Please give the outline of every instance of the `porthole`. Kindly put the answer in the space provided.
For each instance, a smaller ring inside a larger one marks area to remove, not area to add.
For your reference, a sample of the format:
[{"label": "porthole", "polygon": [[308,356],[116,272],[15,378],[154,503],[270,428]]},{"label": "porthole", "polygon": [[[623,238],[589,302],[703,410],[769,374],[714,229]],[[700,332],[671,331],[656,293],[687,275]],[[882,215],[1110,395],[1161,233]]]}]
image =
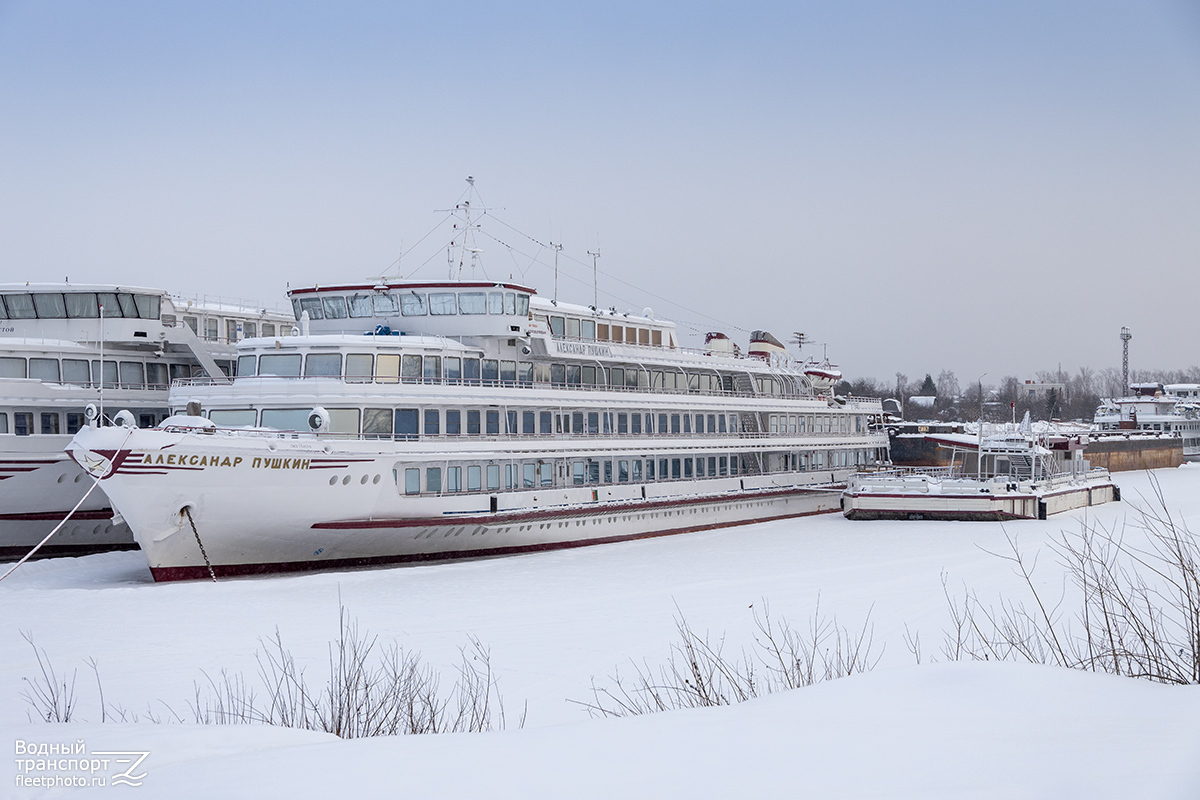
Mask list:
[{"label": "porthole", "polygon": [[338,480],[336,475],[331,477],[329,481],[329,485],[332,486],[336,485],[337,481]]},{"label": "porthole", "polygon": [[80,482],[83,478],[84,477],[83,473],[79,473],[81,474],[76,475],[74,479],[75,484],[76,483]]},{"label": "porthole", "polygon": [[373,479],[372,482],[373,484],[377,484],[379,483],[381,479],[381,475],[380,474],[376,474]]},{"label": "porthole", "polygon": [[60,484],[64,482],[66,478],[66,474],[60,474],[57,479],[56,482]]},{"label": "porthole", "polygon": [[365,486],[369,479],[368,475],[364,474],[361,478],[360,480],[360,484]]},{"label": "porthole", "polygon": [[343,485],[348,485],[351,479],[351,475],[347,475],[343,477],[342,482]]}]

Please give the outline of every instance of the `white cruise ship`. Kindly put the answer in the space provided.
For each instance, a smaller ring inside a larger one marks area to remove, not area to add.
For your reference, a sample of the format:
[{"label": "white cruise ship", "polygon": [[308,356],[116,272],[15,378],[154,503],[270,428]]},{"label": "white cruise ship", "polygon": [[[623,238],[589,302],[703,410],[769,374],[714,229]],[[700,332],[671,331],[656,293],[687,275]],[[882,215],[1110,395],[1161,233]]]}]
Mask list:
[{"label": "white cruise ship", "polygon": [[[71,438],[92,416],[128,410],[138,426],[152,427],[168,415],[168,388],[171,381],[232,374],[237,341],[244,336],[289,334],[295,322],[281,311],[258,309],[229,301],[173,296],[157,289],[63,283],[59,284],[0,284],[0,558],[23,557],[51,531],[77,503],[91,483],[64,451]],[[72,555],[136,546],[127,526],[113,519],[113,512],[102,490],[93,493],[65,526],[40,549],[37,556]]]},{"label": "white cruise ship", "polygon": [[681,348],[672,322],[545,300],[529,288],[511,283],[398,281],[292,290],[290,294],[302,332],[297,338],[261,337],[239,343],[236,380],[227,384],[193,380],[174,385],[170,404],[177,415],[155,429],[84,428],[71,445],[72,456],[100,480],[141,546],[157,581],[505,554],[669,534],[839,510],[838,484],[856,470],[886,459],[887,437],[870,425],[882,412],[877,399],[838,398],[814,388],[804,365],[756,333],[756,347],[744,358],[725,335],[710,336],[705,350]]},{"label": "white cruise ship", "polygon": [[1130,386],[1131,396],[1105,400],[1097,410],[1094,419],[1095,427],[1103,431],[1135,430],[1181,437],[1184,459],[1190,461],[1200,460],[1200,384],[1135,383]]}]

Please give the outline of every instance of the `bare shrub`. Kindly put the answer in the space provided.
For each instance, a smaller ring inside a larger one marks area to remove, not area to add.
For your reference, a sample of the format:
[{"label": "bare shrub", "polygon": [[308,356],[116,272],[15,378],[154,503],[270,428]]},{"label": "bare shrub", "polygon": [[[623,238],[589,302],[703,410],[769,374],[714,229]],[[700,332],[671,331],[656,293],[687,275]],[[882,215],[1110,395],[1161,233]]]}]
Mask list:
[{"label": "bare shrub", "polygon": [[386,735],[485,731],[505,727],[503,702],[490,661],[490,651],[473,637],[460,651],[458,678],[448,692],[442,692],[439,672],[422,662],[420,655],[397,646],[380,646],[377,637],[361,631],[343,607],[340,611],[339,637],[328,645],[328,677],[323,686],[313,688],[277,630],[273,638],[262,642],[257,656],[262,694],[257,694],[244,675],[222,671],[219,680],[205,674],[205,684],[197,683],[190,707],[195,721],[208,724],[265,724],[329,732],[346,739]]},{"label": "bare shrub", "polygon": [[764,600],[761,611],[753,610],[755,629],[751,651],[742,650],[738,656],[726,656],[724,635],[715,639],[707,632],[697,633],[678,610],[675,619],[677,640],[670,645],[670,657],[656,668],[644,659],[640,664],[632,661],[633,676],[627,679],[616,669],[604,687],[591,680],[591,701],[575,701],[595,717],[616,717],[651,713],[673,709],[729,705],[763,695],[869,670],[877,664],[880,656],[874,655],[869,616],[857,633],[820,614],[819,604],[805,629],[792,628],[785,619],[775,623]]},{"label": "bare shrub", "polygon": [[77,702],[75,687],[77,670],[72,670],[69,677],[65,673],[60,676],[55,670],[45,650],[37,647],[30,632],[22,632],[21,636],[32,648],[38,663],[40,674],[32,678],[21,678],[27,687],[22,691],[21,696],[31,707],[39,720],[49,722],[69,722],[74,718]]},{"label": "bare shrub", "polygon": [[[488,649],[474,636],[460,650],[456,681],[443,692],[440,672],[422,661],[420,654],[395,645],[381,646],[377,637],[359,629],[344,607],[339,607],[339,636],[328,645],[328,675],[323,684],[311,685],[277,629],[273,637],[259,642],[257,682],[224,669],[216,676],[203,672],[203,680],[195,683],[192,699],[186,703],[191,721],[201,724],[264,724],[327,732],[345,738],[408,734],[486,731],[506,727],[504,707]],[[28,687],[22,694],[41,720],[66,723],[76,717],[75,671],[69,677],[57,675],[44,651],[35,646],[31,634],[22,633],[37,657],[41,675],[26,681]],[[100,695],[101,721],[168,723],[187,720],[162,700],[140,713],[106,703],[96,660],[85,661],[93,669]],[[524,727],[524,709],[517,725]]]},{"label": "bare shrub", "polygon": [[1000,556],[1012,562],[1029,595],[1028,603],[1002,599],[997,606],[984,605],[970,589],[959,599],[946,594],[953,626],[943,641],[943,654],[950,659],[1021,660],[1143,678],[1170,684],[1200,683],[1200,545],[1184,523],[1172,517],[1157,481],[1151,476],[1153,500],[1134,506],[1134,519],[1109,528],[1096,523],[1083,525],[1077,534],[1065,534],[1051,547],[1066,570],[1067,585],[1075,590],[1070,612],[1065,610],[1067,591],[1051,602],[1034,583],[1035,560],[1022,555],[1013,539],[1008,540],[1010,553]]}]

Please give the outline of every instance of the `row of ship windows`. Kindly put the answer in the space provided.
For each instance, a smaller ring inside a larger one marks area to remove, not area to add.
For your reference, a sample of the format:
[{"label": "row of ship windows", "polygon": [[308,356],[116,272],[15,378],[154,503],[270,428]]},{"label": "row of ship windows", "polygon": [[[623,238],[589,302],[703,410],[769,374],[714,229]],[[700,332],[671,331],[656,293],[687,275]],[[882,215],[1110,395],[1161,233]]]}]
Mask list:
[{"label": "row of ship windows", "polygon": [[[83,410],[66,412],[51,411],[33,412],[13,412],[11,433],[18,436],[68,434],[74,434],[87,424]],[[165,418],[166,413],[151,411],[134,412],[139,427],[147,428],[152,427]],[[0,412],[0,434],[10,434],[9,412]]]},{"label": "row of ship windows", "polygon": [[178,363],[127,361],[104,361],[102,369],[99,360],[43,358],[0,357],[0,378],[28,378],[51,382],[59,382],[83,386],[98,385],[102,381],[105,388],[126,388],[167,387],[171,381],[192,377],[195,373],[191,365]]},{"label": "row of ship windows", "polygon": [[[739,432],[739,414],[570,411],[533,410],[405,408],[328,408],[328,433],[383,438],[415,438],[419,436],[498,435],[549,435],[566,434],[589,435],[715,435]],[[210,421],[225,427],[265,427],[293,431],[308,430],[311,409],[303,408],[262,409],[261,418],[255,409],[216,409],[209,412]],[[862,416],[800,415],[770,415],[770,434],[841,433],[864,432],[867,426]]]},{"label": "row of ship windows", "polygon": [[[569,386],[595,386],[619,389],[677,390],[704,393],[734,392],[734,376],[727,373],[654,370],[634,365],[608,367],[565,363],[537,363],[473,357],[378,354],[307,353],[270,353],[258,356],[242,354],[237,362],[237,377],[338,377],[350,382],[434,382],[527,385],[535,382]],[[770,395],[793,395],[787,382],[769,377],[755,376],[758,393]]]},{"label": "row of ship windows", "polygon": [[[1149,430],[1169,432],[1173,431],[1200,430],[1200,423],[1142,423],[1139,427],[1143,430]],[[1118,426],[1110,423],[1101,426],[1101,430],[1119,430]]]},{"label": "row of ship windows", "polygon": [[102,307],[105,318],[128,318],[158,320],[160,316],[161,300],[160,296],[124,293],[70,292],[46,292],[42,293],[13,293],[0,295],[0,319],[39,319],[98,318]]},{"label": "row of ship windows", "polygon": [[551,315],[545,318],[552,335],[557,338],[578,339],[661,347],[663,343],[661,330],[599,322],[593,320]]},{"label": "row of ship windows", "polygon": [[[197,336],[207,341],[234,343],[245,338],[257,338],[260,334],[260,322],[226,318],[224,336],[221,333],[220,319],[213,317],[203,318],[203,330],[200,329],[200,319],[192,316],[184,316],[183,321]],[[265,338],[279,336],[286,336],[291,332],[286,326],[264,321],[261,325],[261,336]],[[174,315],[163,315],[163,323],[173,325],[175,321]]]},{"label": "row of ship windows", "polygon": [[[710,455],[635,459],[605,458],[570,461],[561,459],[522,463],[450,465],[398,468],[392,472],[398,486],[408,495],[508,490],[550,488],[557,486],[648,482],[737,476],[746,472],[746,463],[755,460],[755,456]],[[878,459],[874,450],[844,450],[846,451],[786,453],[776,456],[777,471],[804,471],[843,468],[866,465]],[[338,480],[331,477],[331,485]]]},{"label": "row of ship windows", "polygon": [[313,297],[293,298],[293,308],[297,321],[306,311],[310,320],[404,316],[498,315],[523,316],[528,314],[529,295],[511,292],[433,292],[428,294],[410,291],[398,295],[387,293],[357,294],[348,296],[328,295]]}]

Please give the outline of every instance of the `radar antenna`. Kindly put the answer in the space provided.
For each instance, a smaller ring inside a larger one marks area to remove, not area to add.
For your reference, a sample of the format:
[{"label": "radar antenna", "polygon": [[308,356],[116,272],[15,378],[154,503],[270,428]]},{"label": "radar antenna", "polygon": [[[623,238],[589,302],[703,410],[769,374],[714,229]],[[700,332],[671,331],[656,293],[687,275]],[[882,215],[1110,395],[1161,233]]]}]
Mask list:
[{"label": "radar antenna", "polygon": [[[478,194],[475,189],[475,178],[469,175],[466,179],[468,185],[467,198],[457,204],[451,209],[437,209],[436,213],[448,213],[461,216],[461,238],[456,234],[447,247],[449,273],[447,278],[461,281],[464,263],[469,252],[471,261],[471,277],[474,278],[475,267],[478,265],[487,279],[486,270],[480,262],[479,255],[485,251],[477,247],[476,231],[480,224],[472,219],[472,213],[482,216],[493,210],[480,204],[473,205],[473,201],[478,200]],[[456,246],[458,250],[457,270],[454,263],[453,250]],[[454,227],[455,231],[460,231],[460,223],[455,223]]]},{"label": "radar antenna", "polygon": [[594,297],[593,309],[598,308],[598,278],[597,261],[600,256],[600,248],[597,236],[597,251],[587,251],[588,255],[592,256],[593,260],[593,271]]}]

